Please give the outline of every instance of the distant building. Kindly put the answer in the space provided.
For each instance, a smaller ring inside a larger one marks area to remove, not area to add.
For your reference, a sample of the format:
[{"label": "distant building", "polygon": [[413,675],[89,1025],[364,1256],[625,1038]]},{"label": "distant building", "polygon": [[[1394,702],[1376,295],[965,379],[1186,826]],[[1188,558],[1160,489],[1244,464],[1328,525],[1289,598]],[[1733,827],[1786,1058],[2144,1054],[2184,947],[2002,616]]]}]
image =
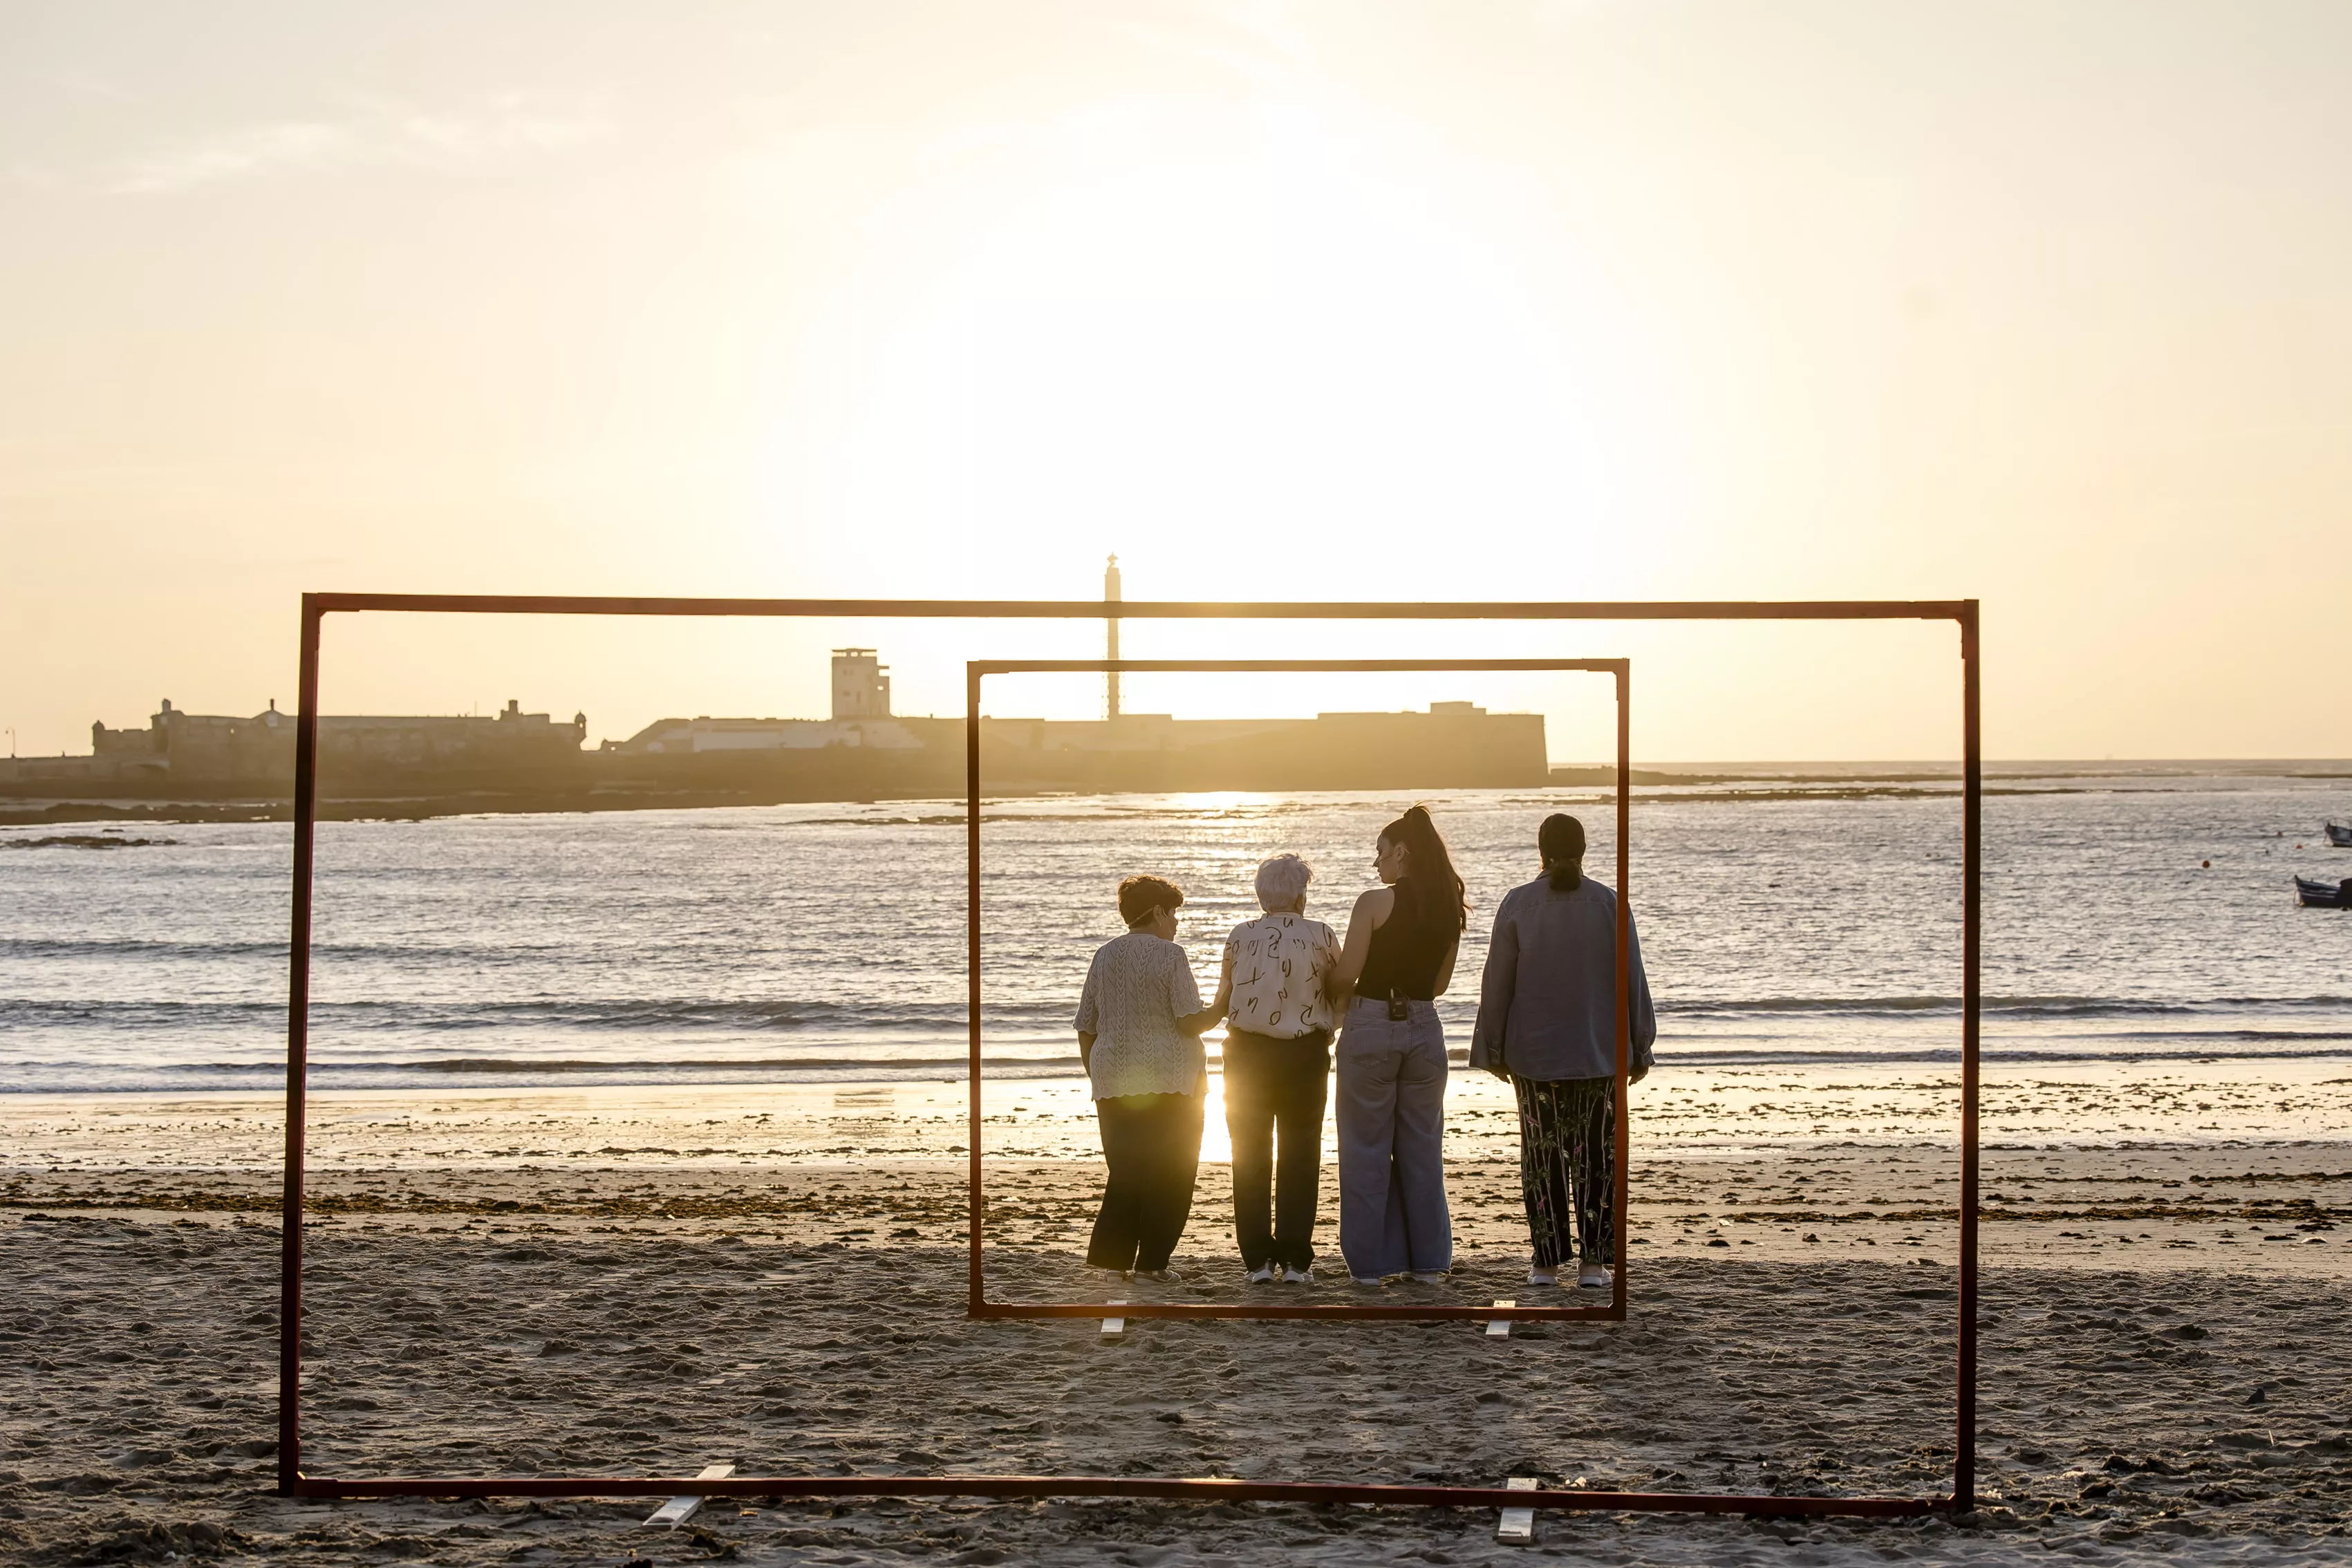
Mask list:
[{"label": "distant building", "polygon": [[680,756],[716,752],[811,751],[836,748],[919,750],[933,742],[916,731],[957,721],[906,721],[887,717],[873,720],[804,720],[765,718],[718,718],[699,716],[693,719],[667,718],[656,721],[625,741],[605,741],[603,752],[651,756]]},{"label": "distant building", "polygon": [[625,741],[604,742],[601,751],[632,756],[679,756],[722,752],[793,752],[844,748],[912,751],[935,743],[935,738],[918,731],[947,721],[898,720],[890,714],[890,678],[873,647],[835,648],[831,659],[831,720],[708,717],[659,719]]},{"label": "distant building", "polygon": [[1252,790],[1521,787],[1545,784],[1549,767],[1544,719],[1541,714],[1492,714],[1470,702],[1439,702],[1425,712],[1323,712],[1310,718],[1180,720],[1165,714],[1121,713],[1118,718],[1089,721],[1007,718],[982,721],[983,769],[987,777],[1011,786],[1147,790]]},{"label": "distant building", "polygon": [[846,647],[833,650],[831,664],[832,684],[832,717],[835,721],[887,718],[890,716],[889,679],[886,667],[879,664],[876,649]]},{"label": "distant building", "polygon": [[266,712],[246,718],[193,714],[176,709],[164,698],[145,729],[110,729],[100,721],[92,723],[92,776],[121,781],[262,778],[275,771],[292,772],[293,717],[278,713],[273,700]]},{"label": "distant building", "polygon": [[[887,671],[873,647],[832,650],[831,718],[668,717],[585,753],[585,714],[564,723],[510,701],[496,716],[323,716],[318,724],[320,797],[341,801],[510,798],[614,804],[953,797],[964,790],[968,737],[964,718],[894,716]],[[984,718],[980,726],[982,787],[990,793],[1338,790],[1535,787],[1549,782],[1544,717],[1534,713],[1491,713],[1471,701],[1433,702],[1425,712],[1322,712],[1311,718],[1194,719],[1125,711],[1108,689],[1103,719]],[[0,792],[20,797],[289,798],[297,721],[275,707],[247,717],[188,714],[164,700],[144,729],[94,726],[89,757],[0,759]]]},{"label": "distant building", "polygon": [[[560,723],[545,713],[524,713],[514,700],[496,716],[321,716],[318,721],[320,777],[330,784],[345,785],[538,777],[579,763],[587,726],[584,713]],[[236,788],[279,793],[290,787],[294,765],[296,718],[274,706],[249,717],[194,714],[163,700],[145,728],[114,728],[93,722],[90,756],[23,760],[11,783],[115,786],[135,795],[161,787],[210,791]]]}]

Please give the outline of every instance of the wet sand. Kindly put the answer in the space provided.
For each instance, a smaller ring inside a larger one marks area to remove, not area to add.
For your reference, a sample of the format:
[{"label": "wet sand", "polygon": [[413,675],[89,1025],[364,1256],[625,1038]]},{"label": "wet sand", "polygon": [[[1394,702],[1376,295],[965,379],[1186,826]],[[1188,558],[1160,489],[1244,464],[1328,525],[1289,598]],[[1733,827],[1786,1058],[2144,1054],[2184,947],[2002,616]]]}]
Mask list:
[{"label": "wet sand", "polygon": [[[975,1323],[963,1317],[965,1197],[961,1089],[937,1085],[321,1097],[315,1102],[305,1467],[331,1474],[684,1472],[727,1460],[745,1474],[1055,1472],[1497,1484],[1509,1475],[1602,1489],[1930,1494],[1949,1484],[1955,1156],[1933,1127],[1949,1086],[1662,1073],[1636,1093],[1689,1116],[1646,1116],[1635,1149],[1631,1321],[1532,1326],[1490,1340],[1474,1325],[1143,1321],[1107,1341],[1090,1321]],[[647,1503],[299,1502],[274,1498],[277,1108],[252,1096],[19,1098],[1,1108],[0,1303],[0,1554],[41,1563],[263,1554],[302,1563],[957,1562],[1492,1561],[1510,1557],[1489,1512],[1099,1502],[714,1503],[678,1532],[642,1529]],[[2096,1561],[2352,1561],[2352,1306],[2343,1287],[2352,1145],[2294,1135],[2340,1117],[2343,1086],[2284,1072],[2226,1096],[2150,1075],[2034,1091],[2023,1078],[1989,1091],[1987,1127],[2070,1094],[2069,1138],[1986,1150],[1981,1510],[1967,1519],[1887,1524],[1560,1514],[1542,1520],[1535,1553],[1607,1563],[2008,1561],[2053,1551]],[[1076,1263],[1097,1178],[1065,1084],[991,1086],[988,1240],[992,1295],[1006,1299],[1297,1299],[1237,1279],[1223,1165],[1206,1165],[1176,1285],[1123,1283]],[[1466,1080],[1457,1093],[1452,1181],[1461,1265],[1450,1284],[1388,1286],[1381,1300],[1528,1300],[1510,1132],[1499,1094]],[[1356,1294],[1323,1278],[1311,1300]]]}]

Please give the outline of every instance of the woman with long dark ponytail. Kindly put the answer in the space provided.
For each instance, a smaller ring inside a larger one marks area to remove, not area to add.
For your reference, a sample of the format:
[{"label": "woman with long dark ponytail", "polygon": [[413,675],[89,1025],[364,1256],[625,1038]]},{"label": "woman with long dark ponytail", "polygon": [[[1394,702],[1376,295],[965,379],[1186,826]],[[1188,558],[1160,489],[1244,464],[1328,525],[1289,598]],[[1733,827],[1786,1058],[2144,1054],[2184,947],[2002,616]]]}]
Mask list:
[{"label": "woman with long dark ponytail", "polygon": [[1341,1250],[1354,1283],[1374,1287],[1391,1275],[1410,1274],[1423,1282],[1441,1281],[1452,1269],[1452,1234],[1444,1179],[1443,1129],[1447,1052],[1433,1001],[1450,984],[1467,911],[1464,885],[1427,809],[1416,805],[1381,831],[1374,868],[1383,885],[1358,898],[1332,982],[1332,995],[1348,998],[1337,1053],[1337,1097]]},{"label": "woman with long dark ponytail", "polygon": [[[1576,817],[1556,814],[1543,820],[1537,838],[1545,875],[1507,893],[1499,906],[1486,963],[1469,1063],[1511,1081],[1520,1114],[1522,1184],[1533,1254],[1528,1283],[1550,1286],[1573,1257],[1581,1287],[1606,1288],[1615,1254],[1616,892],[1582,875],[1585,833]],[[1650,1067],[1656,1021],[1637,938],[1629,914],[1631,1008],[1629,1079],[1638,1082]]]}]

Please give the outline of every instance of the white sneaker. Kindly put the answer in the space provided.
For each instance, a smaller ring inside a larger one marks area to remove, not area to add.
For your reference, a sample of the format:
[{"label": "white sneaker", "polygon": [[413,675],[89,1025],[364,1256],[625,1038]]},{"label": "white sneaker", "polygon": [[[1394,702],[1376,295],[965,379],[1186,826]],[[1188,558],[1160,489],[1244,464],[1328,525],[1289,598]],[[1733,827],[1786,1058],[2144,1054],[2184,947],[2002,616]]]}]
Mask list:
[{"label": "white sneaker", "polygon": [[1599,1263],[1587,1263],[1579,1270],[1578,1286],[1584,1289],[1608,1289],[1613,1284],[1608,1268]]},{"label": "white sneaker", "polygon": [[1273,1282],[1276,1278],[1276,1269],[1270,1262],[1252,1269],[1245,1275],[1245,1283],[1255,1284]]},{"label": "white sneaker", "polygon": [[1444,1284],[1452,1282],[1450,1274],[1442,1272],[1414,1272],[1412,1277],[1415,1282],[1425,1284]]},{"label": "white sneaker", "polygon": [[1313,1280],[1313,1270],[1311,1266],[1306,1268],[1286,1268],[1281,1276],[1281,1282],[1287,1284],[1311,1284]]},{"label": "white sneaker", "polygon": [[1385,1284],[1381,1277],[1363,1277],[1350,1275],[1350,1283],[1358,1287],[1370,1288],[1378,1288]]},{"label": "white sneaker", "polygon": [[1558,1282],[1558,1272],[1556,1268],[1531,1267],[1527,1276],[1527,1283],[1533,1286],[1556,1286]]},{"label": "white sneaker", "polygon": [[1183,1277],[1172,1268],[1164,1268],[1158,1269],[1137,1269],[1134,1273],[1134,1279],[1165,1282],[1180,1282]]}]

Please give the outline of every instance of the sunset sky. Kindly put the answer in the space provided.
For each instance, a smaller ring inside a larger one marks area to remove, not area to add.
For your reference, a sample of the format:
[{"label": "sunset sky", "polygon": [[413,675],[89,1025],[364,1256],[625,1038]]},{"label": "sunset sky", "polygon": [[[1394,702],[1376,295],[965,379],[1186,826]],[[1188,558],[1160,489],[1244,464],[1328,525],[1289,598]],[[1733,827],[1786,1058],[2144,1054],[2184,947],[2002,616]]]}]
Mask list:
[{"label": "sunset sky", "polygon": [[[142,724],[160,696],[214,713],[290,704],[300,590],[1092,597],[1116,550],[1132,598],[1982,597],[1990,749],[2003,757],[2347,757],[2352,742],[2352,7],[2338,4],[100,4],[0,6],[0,718],[21,752],[87,750],[89,721]],[[599,737],[671,713],[823,714],[827,646],[879,645],[906,711],[959,711],[966,656],[1091,653],[1095,626],[371,621],[331,623],[327,704],[334,711],[586,710]],[[1948,627],[1260,627],[1134,626],[1131,655],[1630,654],[1643,759],[1955,756],[1957,643]],[[1143,688],[1129,705],[1185,712],[1396,706],[1457,695],[1555,712],[1554,760],[1602,755],[1606,724],[1573,679]],[[1091,713],[1085,681],[992,694],[995,712]]]}]

